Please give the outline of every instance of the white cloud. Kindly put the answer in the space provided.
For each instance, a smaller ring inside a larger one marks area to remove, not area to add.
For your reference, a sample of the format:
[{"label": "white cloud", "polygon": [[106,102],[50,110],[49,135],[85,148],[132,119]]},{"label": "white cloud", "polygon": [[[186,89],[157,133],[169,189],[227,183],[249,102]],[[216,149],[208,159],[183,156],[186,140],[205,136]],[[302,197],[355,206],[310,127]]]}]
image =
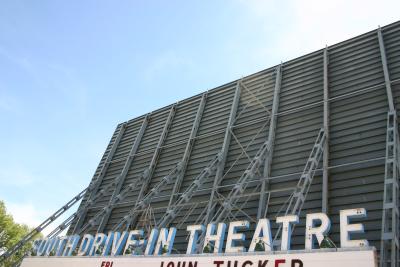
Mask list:
[{"label": "white cloud", "polygon": [[28,225],[30,227],[35,227],[39,225],[41,223],[40,218],[41,217],[37,209],[36,209],[32,203],[6,203],[6,207],[8,212],[13,216],[15,222]]},{"label": "white cloud", "polygon": [[325,44],[331,45],[352,37],[377,28],[379,24],[384,25],[393,22],[397,19],[400,2],[389,0],[378,3],[371,0],[339,0],[331,1],[309,0],[294,0],[291,5],[292,13],[292,23],[288,23],[288,27],[283,29],[283,33],[280,37],[279,41],[281,49],[286,50],[298,49],[302,51],[307,50],[315,50],[324,47]]},{"label": "white cloud", "polygon": [[[8,213],[11,214],[15,222],[21,224],[25,224],[32,228],[34,228],[39,225],[53,213],[56,211],[54,209],[53,211],[46,209],[38,209],[34,204],[29,202],[22,203],[6,202],[5,201],[6,208]],[[62,215],[55,221],[42,231],[42,233],[45,237],[47,235],[54,229],[63,221],[71,215],[76,209],[71,208],[73,209],[69,210]],[[63,236],[66,232],[66,230],[61,233]]]},{"label": "white cloud", "polygon": [[400,1],[396,0],[385,0],[378,2],[371,0],[336,0],[332,1],[310,0],[291,0],[285,1],[265,0],[248,0],[250,1],[239,0],[238,2],[243,8],[250,20],[254,20],[261,32],[259,39],[254,41],[266,44],[257,51],[253,52],[264,59],[275,58],[274,62],[282,60],[286,61],[291,59],[322,48],[345,40],[377,28],[379,24],[382,26],[399,20],[398,10],[400,10]]}]

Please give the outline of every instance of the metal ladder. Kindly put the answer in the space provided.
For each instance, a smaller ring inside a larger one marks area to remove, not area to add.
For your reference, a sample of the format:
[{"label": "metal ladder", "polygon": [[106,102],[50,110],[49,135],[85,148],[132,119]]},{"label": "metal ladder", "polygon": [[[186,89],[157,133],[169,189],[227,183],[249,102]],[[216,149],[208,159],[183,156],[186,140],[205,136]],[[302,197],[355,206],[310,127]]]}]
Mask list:
[{"label": "metal ladder", "polygon": [[389,266],[394,267],[399,265],[399,188],[400,166],[400,146],[396,111],[394,110],[388,112],[387,124],[386,145],[385,173],[384,184],[384,193],[382,215],[381,243],[380,252],[380,267],[384,267]]},{"label": "metal ladder", "polygon": [[300,215],[301,210],[311,185],[317,168],[324,151],[324,145],[326,140],[326,136],[325,132],[323,128],[321,128],[318,134],[317,138],[307,161],[305,167],[301,176],[294,191],[293,196],[290,200],[287,208],[284,215],[292,214],[293,215]]},{"label": "metal ladder", "polygon": [[[285,216],[290,214],[299,216],[304,203],[310,188],[317,168],[323,154],[324,149],[324,145],[326,141],[326,135],[323,127],[319,132],[303,171],[297,184],[290,198],[289,199],[287,207],[285,211]],[[275,235],[274,240],[276,246],[277,244],[278,237],[282,226],[280,225]],[[294,228],[293,226],[292,232]]]}]

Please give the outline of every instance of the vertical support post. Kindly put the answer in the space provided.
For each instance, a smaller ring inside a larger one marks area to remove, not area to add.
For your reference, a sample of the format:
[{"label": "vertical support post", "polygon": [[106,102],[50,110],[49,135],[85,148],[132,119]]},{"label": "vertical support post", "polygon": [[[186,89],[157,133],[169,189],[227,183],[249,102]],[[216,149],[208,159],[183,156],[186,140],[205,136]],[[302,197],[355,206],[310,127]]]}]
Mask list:
[{"label": "vertical support post", "polygon": [[275,139],[275,135],[277,120],[277,116],[279,105],[279,98],[281,86],[282,76],[282,62],[276,69],[276,74],[273,101],[270,124],[268,135],[268,142],[270,149],[266,157],[264,165],[263,176],[264,178],[261,185],[259,204],[257,215],[257,219],[263,218],[266,214],[266,193],[269,189],[270,185],[268,180],[271,174],[271,166]]},{"label": "vertical support post", "polygon": [[[150,164],[148,168],[144,171],[143,176],[143,182],[135,204],[136,207],[138,204],[146,193],[147,192],[156,166],[164,143],[168,134],[168,131],[171,125],[176,111],[177,103],[171,107],[171,108],[158,142],[157,146],[154,153]],[[135,216],[134,216],[127,226],[128,227],[133,224],[133,225],[136,224],[136,221],[139,216],[139,214]]]},{"label": "vertical support post", "polygon": [[[110,199],[109,204],[110,206],[112,203],[114,198],[119,194],[124,183],[125,179],[133,160],[138,149],[140,143],[143,136],[149,120],[150,114],[147,114],[144,119],[140,128],[135,138],[135,140],[128,155],[121,173],[117,179],[117,184],[113,193]],[[114,208],[109,208],[101,220],[97,232],[102,232],[108,221],[110,216],[113,209]]]},{"label": "vertical support post", "polygon": [[389,111],[388,114],[387,126],[386,145],[385,175],[384,184],[384,191],[382,215],[381,243],[380,252],[380,267],[390,266],[395,267],[399,262],[399,224],[400,220],[399,215],[399,167],[400,161],[399,157],[400,149],[396,111]]},{"label": "vertical support post", "polygon": [[[119,131],[114,141],[105,161],[97,178],[95,181],[93,188],[87,200],[89,202],[93,199],[97,192],[101,184],[107,170],[110,164],[116,150],[120,141],[121,140],[126,128],[127,123],[123,123],[121,126]],[[89,206],[85,208],[75,225],[73,231],[73,233],[75,233],[79,230],[83,223],[90,205]]]},{"label": "vertical support post", "polygon": [[228,152],[231,139],[231,130],[233,126],[236,119],[236,115],[239,103],[241,90],[240,81],[237,81],[235,93],[232,104],[230,114],[228,121],[227,127],[226,127],[224,139],[221,151],[221,159],[218,165],[215,176],[211,193],[210,201],[208,203],[206,217],[206,224],[209,223],[210,218],[212,218],[214,211],[214,203],[215,193],[217,190],[222,178]]},{"label": "vertical support post", "polygon": [[399,246],[399,225],[400,221],[399,208],[399,172],[400,158],[399,153],[400,147],[398,129],[397,114],[395,109],[389,73],[387,63],[385,48],[381,29],[379,26],[378,31],[378,37],[382,64],[384,75],[385,83],[388,99],[388,103],[389,109],[387,121],[386,150],[385,168],[384,191],[382,215],[381,243],[380,252],[380,267],[389,266],[394,267],[399,265]]},{"label": "vertical support post", "polygon": [[328,74],[328,66],[329,62],[328,53],[328,47],[325,47],[323,54],[323,89],[324,91],[323,95],[324,101],[323,112],[323,125],[325,133],[326,138],[325,139],[323,157],[323,162],[322,197],[322,212],[327,214],[329,210],[328,209],[329,185],[328,187],[329,181],[329,123],[329,97]]},{"label": "vertical support post", "polygon": [[189,139],[186,146],[184,154],[180,163],[179,162],[180,165],[179,174],[178,174],[171,194],[168,206],[168,210],[169,210],[176,199],[175,195],[179,192],[182,182],[184,175],[185,174],[188,162],[195,140],[205,106],[207,98],[207,92],[203,94],[198,107],[195,119],[194,120]]},{"label": "vertical support post", "polygon": [[389,111],[393,111],[395,108],[394,109],[394,104],[391,86],[391,83],[388,70],[387,63],[385,48],[381,29],[379,26],[378,31],[378,36],[380,51],[382,64],[384,75],[386,89],[388,98],[389,110]]}]

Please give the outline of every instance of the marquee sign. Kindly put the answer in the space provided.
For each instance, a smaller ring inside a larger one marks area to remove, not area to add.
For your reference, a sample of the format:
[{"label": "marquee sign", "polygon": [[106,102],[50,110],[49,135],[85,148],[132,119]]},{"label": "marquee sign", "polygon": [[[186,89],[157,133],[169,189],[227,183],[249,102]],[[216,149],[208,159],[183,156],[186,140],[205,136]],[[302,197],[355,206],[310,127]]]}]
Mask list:
[{"label": "marquee sign", "polygon": [[193,255],[187,256],[183,255],[165,256],[141,256],[101,257],[41,257],[25,258],[21,267],[86,267],[130,267],[134,266],[143,267],[322,267],[339,267],[377,267],[375,250],[371,248],[351,248],[349,249],[338,249],[338,251],[320,250],[298,252],[289,254],[277,252],[251,253],[236,255],[229,254],[224,255],[220,254],[212,255]]},{"label": "marquee sign", "polygon": [[[34,241],[34,255],[39,256],[98,256],[141,255],[149,256],[170,255],[172,250],[177,229],[171,226],[170,228],[152,229],[146,240],[143,230],[136,230],[120,232],[98,233],[96,235],[86,234],[82,237],[75,235]],[[270,219],[261,219],[257,222],[249,248],[242,245],[245,238],[244,232],[251,226],[248,220],[230,222],[228,226],[224,223],[211,223],[207,225],[190,225],[186,227],[189,236],[186,253],[188,255],[203,253],[212,253],[216,254],[225,253],[238,253],[264,251],[269,252],[274,250],[273,240],[271,234]],[[340,210],[340,248],[368,247],[368,241],[364,239],[355,240],[350,237],[354,233],[364,233],[363,224],[349,221],[358,218],[366,217],[366,211],[363,207],[358,209]],[[323,213],[306,214],[305,231],[305,250],[316,249],[316,243],[320,244],[329,233],[331,222],[327,215]],[[283,251],[290,251],[292,227],[299,222],[299,217],[295,215],[276,217],[276,223],[281,226],[280,245],[277,249]],[[204,236],[202,248],[198,248],[199,239]],[[175,267],[167,264],[160,267]],[[223,267],[226,265],[216,265],[216,267]],[[225,240],[226,231],[227,235]]]}]

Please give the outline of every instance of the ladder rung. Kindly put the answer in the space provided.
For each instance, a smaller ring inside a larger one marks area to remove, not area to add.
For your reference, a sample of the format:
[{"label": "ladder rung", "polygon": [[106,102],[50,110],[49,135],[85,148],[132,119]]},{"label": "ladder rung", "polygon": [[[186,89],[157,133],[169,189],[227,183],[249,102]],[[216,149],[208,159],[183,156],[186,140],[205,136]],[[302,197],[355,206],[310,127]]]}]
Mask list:
[{"label": "ladder rung", "polygon": [[386,159],[386,164],[391,163],[393,164],[394,162],[394,158],[392,157]]},{"label": "ladder rung", "polygon": [[394,179],[392,178],[386,178],[385,181],[386,186],[388,184],[394,184],[393,181],[394,183]]},{"label": "ladder rung", "polygon": [[305,198],[303,193],[299,192],[295,193],[294,196],[298,198],[303,202],[304,202]]},{"label": "ladder rung", "polygon": [[394,207],[394,203],[392,202],[388,203],[384,203],[383,208],[386,209],[393,209]]},{"label": "ladder rung", "polygon": [[386,232],[382,234],[382,240],[393,240],[394,238],[394,236],[392,232]]},{"label": "ladder rung", "polygon": [[308,182],[310,182],[311,178],[310,174],[308,173],[304,174],[300,177],[303,179],[307,181]]}]

